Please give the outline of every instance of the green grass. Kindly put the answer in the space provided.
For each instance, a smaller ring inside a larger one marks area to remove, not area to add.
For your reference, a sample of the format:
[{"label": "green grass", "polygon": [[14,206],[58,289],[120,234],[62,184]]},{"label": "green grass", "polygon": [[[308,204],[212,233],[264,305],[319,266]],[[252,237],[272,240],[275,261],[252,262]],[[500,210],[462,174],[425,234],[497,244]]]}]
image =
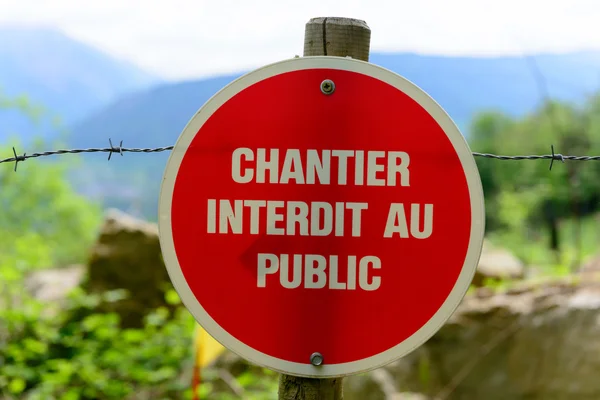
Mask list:
[{"label": "green grass", "polygon": [[560,248],[560,254],[556,254],[549,249],[549,231],[545,229],[515,229],[509,232],[491,233],[488,237],[491,243],[509,250],[527,266],[537,268],[543,275],[556,276],[563,276],[571,272],[575,262],[579,257],[580,265],[586,263],[590,258],[599,254],[598,244],[600,243],[600,216],[589,216],[581,219],[580,228],[580,250],[578,255],[576,236],[577,225],[573,219],[568,219],[561,221],[559,230]]}]

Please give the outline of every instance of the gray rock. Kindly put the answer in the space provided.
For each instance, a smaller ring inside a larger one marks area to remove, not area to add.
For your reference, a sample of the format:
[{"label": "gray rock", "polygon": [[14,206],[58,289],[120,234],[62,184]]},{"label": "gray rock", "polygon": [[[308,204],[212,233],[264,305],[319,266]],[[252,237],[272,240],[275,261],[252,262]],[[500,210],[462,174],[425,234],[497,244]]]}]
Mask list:
[{"label": "gray rock", "polygon": [[388,368],[380,368],[368,373],[347,377],[344,382],[344,400],[428,400],[427,397],[419,393],[400,391],[394,377]]},{"label": "gray rock", "polygon": [[84,277],[85,271],[85,267],[81,265],[75,265],[63,268],[57,268],[34,271],[27,276],[25,280],[25,289],[34,297],[38,300],[52,302],[64,299],[70,291],[80,285]]},{"label": "gray rock", "polygon": [[[571,278],[562,280],[523,284],[503,293],[494,293],[484,288],[466,297],[449,321],[425,344],[405,357],[377,370],[344,378],[344,399],[349,400],[428,400],[525,400],[600,399],[600,289],[600,280]],[[222,367],[230,365],[235,374],[245,369],[246,362],[227,351],[217,363]]]},{"label": "gray rock", "polygon": [[489,241],[485,240],[483,246],[480,260],[474,278],[472,282],[474,286],[479,287],[483,286],[486,279],[496,280],[509,279],[520,279],[524,277],[524,270],[523,263],[508,250],[493,246]]},{"label": "gray rock", "polygon": [[129,295],[127,299],[104,305],[97,311],[114,311],[121,315],[122,327],[138,327],[142,325],[144,317],[149,311],[163,306],[172,309],[165,301],[165,292],[172,288],[170,280],[162,258],[157,225],[133,217],[120,211],[112,209],[107,211],[105,219],[96,242],[92,248],[88,264],[87,279],[83,286],[89,292],[104,292],[110,290],[125,289]]},{"label": "gray rock", "polygon": [[[468,296],[445,326],[424,345],[399,361],[383,368],[394,378],[396,387],[425,395],[437,400],[465,400],[469,399],[506,400],[600,399],[600,326],[597,321],[600,314],[600,283],[588,281],[579,285],[565,280],[513,290],[509,293],[480,296]],[[378,399],[364,392],[359,399]]]}]

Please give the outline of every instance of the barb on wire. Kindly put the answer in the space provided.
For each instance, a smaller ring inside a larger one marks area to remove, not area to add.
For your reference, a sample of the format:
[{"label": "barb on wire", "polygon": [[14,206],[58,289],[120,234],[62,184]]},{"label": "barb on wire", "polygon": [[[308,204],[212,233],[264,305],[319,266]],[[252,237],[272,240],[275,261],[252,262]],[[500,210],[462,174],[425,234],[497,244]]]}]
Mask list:
[{"label": "barb on wire", "polygon": [[123,151],[122,146],[123,142],[121,139],[119,146],[116,148],[114,147],[110,138],[109,139],[110,151],[108,157],[108,161],[110,161],[111,157],[114,152],[118,152],[122,157],[123,155]]},{"label": "barb on wire", "polygon": [[14,172],[18,171],[17,170],[18,163],[22,161],[25,161],[27,157],[25,152],[22,157],[17,155],[15,147],[12,147],[13,152],[14,156],[14,160],[15,164],[14,168]]},{"label": "barb on wire", "polygon": [[560,154],[555,154],[554,151],[554,147],[555,146],[551,145],[552,158],[550,163],[549,170],[552,170],[553,163],[555,159],[557,159],[564,163],[564,157]]},{"label": "barb on wire", "polygon": [[[123,156],[125,152],[138,153],[155,153],[173,150],[174,146],[170,146],[153,148],[129,148],[123,147],[123,141],[121,140],[118,146],[114,146],[111,139],[109,139],[109,147],[103,148],[69,149],[62,149],[28,154],[18,155],[16,150],[13,146],[13,157],[0,159],[0,164],[4,163],[15,162],[14,172],[16,172],[18,163],[28,159],[55,155],[87,153],[109,153],[108,160],[110,161],[113,154],[117,153]],[[550,164],[549,169],[552,170],[554,160],[564,163],[565,160],[572,161],[600,161],[600,155],[596,156],[582,156],[564,155],[554,152],[554,146],[551,144],[551,154],[539,155],[501,155],[486,153],[473,152],[473,157],[479,157],[500,160],[535,160],[546,159],[550,160]]]}]

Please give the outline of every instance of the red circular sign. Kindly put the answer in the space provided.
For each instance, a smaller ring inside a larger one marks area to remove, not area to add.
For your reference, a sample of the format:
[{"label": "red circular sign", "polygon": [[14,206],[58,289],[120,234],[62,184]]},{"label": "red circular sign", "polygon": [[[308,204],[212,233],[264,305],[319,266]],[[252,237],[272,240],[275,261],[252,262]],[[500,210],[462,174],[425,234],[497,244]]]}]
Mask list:
[{"label": "red circular sign", "polygon": [[[172,281],[193,315],[218,341],[252,361],[286,373],[309,376],[337,376],[371,369],[404,355],[429,338],[451,314],[469,286],[478,259],[483,236],[483,203],[477,170],[464,139],[442,110],[418,88],[389,71],[353,60],[329,58],[328,62],[304,59],[286,61],[248,74],[211,99],[188,125],[174,149],[165,174],[160,207],[161,244]],[[322,366],[311,365],[310,356],[317,351],[323,357]]]}]

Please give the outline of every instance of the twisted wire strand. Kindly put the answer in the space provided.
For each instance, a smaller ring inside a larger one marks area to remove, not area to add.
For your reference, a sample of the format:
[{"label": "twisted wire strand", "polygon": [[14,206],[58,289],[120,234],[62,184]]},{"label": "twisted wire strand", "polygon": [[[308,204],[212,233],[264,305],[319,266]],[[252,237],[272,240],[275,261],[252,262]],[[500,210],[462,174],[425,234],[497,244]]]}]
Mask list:
[{"label": "twisted wire strand", "polygon": [[[15,172],[19,162],[25,162],[27,159],[57,155],[69,154],[92,153],[109,153],[108,159],[109,161],[114,153],[123,156],[124,153],[158,153],[172,150],[175,146],[170,146],[151,148],[132,148],[122,147],[122,140],[118,146],[113,145],[111,139],[109,139],[110,147],[98,148],[72,149],[60,149],[51,151],[37,152],[29,154],[25,153],[19,155],[14,147],[12,148],[13,152],[13,157],[0,159],[0,164],[5,163],[15,163]],[[554,152],[554,146],[551,146],[552,154],[536,155],[502,155],[487,153],[473,152],[473,157],[478,157],[499,160],[517,161],[520,160],[550,160],[550,170],[554,161],[558,161],[562,162],[569,161],[596,161],[600,160],[600,155],[596,156],[578,156],[558,154]]]}]

